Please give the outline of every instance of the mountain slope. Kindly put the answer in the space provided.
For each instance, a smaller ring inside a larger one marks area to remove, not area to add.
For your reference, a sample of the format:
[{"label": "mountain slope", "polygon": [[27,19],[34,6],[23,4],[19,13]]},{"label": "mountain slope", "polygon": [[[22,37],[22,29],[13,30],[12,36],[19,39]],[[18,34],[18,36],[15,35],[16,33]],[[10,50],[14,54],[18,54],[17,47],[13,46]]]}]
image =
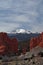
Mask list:
[{"label": "mountain slope", "polygon": [[23,33],[26,34],[24,33],[30,34],[31,32],[27,30],[23,29],[16,29],[18,30],[14,30],[10,33]]},{"label": "mountain slope", "polygon": [[38,33],[33,33],[30,31],[23,29],[18,29],[13,31],[10,33],[8,33],[8,36],[12,38],[15,37],[20,41],[22,41],[30,39],[32,37],[36,37],[40,34]]},{"label": "mountain slope", "polygon": [[8,33],[8,36],[12,38],[15,37],[20,41],[27,40],[33,37],[35,37],[39,36],[39,33],[29,33],[31,34],[24,33],[26,34],[22,33],[15,33],[17,34]]}]

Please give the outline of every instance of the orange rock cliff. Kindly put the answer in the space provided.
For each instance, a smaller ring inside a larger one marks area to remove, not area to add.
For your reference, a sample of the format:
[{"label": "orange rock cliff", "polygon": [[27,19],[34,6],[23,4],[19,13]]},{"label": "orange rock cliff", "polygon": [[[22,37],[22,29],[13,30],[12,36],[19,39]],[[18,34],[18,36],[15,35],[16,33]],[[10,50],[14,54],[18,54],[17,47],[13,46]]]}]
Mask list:
[{"label": "orange rock cliff", "polygon": [[43,31],[38,37],[32,38],[31,37],[30,44],[30,50],[35,47],[38,46],[42,47],[43,49]]}]

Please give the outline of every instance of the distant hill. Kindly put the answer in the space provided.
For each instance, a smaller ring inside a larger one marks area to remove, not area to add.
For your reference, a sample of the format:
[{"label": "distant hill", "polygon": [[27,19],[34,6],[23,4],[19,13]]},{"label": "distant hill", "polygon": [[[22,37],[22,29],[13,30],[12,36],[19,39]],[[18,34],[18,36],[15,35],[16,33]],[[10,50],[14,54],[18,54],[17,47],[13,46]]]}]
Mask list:
[{"label": "distant hill", "polygon": [[25,41],[31,38],[31,37],[35,37],[39,35],[38,31],[36,34],[34,31],[34,33],[28,30],[22,29],[18,29],[16,30],[11,31],[13,32],[8,33],[8,36],[11,38],[15,37],[19,40],[17,41]]},{"label": "distant hill", "polygon": [[15,33],[17,34],[13,33],[8,33],[8,36],[11,38],[15,37],[19,40],[17,41],[24,41],[30,39],[30,38],[39,36],[39,33],[29,33],[31,34],[25,33]]}]

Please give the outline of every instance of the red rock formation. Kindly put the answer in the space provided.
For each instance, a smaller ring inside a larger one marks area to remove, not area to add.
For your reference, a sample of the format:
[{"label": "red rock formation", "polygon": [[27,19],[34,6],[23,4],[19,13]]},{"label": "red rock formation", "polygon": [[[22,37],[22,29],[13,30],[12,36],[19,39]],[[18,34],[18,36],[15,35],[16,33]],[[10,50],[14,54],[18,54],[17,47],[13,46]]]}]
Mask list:
[{"label": "red rock formation", "polygon": [[30,41],[30,49],[31,49],[38,45],[38,41],[37,38],[32,38]]},{"label": "red rock formation", "polygon": [[18,51],[18,42],[16,38],[10,39],[7,34],[8,33],[5,33],[1,32],[0,35],[0,54],[4,54],[11,53],[17,53]]},{"label": "red rock formation", "polygon": [[[18,42],[16,38],[13,38],[12,41],[12,48],[16,54],[18,51]],[[14,48],[14,46],[15,46],[15,47]]]},{"label": "red rock formation", "polygon": [[43,48],[43,42],[40,42],[41,43],[37,46],[39,46]]},{"label": "red rock formation", "polygon": [[30,50],[35,47],[38,46],[43,47],[43,31],[38,37],[32,38],[31,37],[30,44]]},{"label": "red rock formation", "polygon": [[5,47],[5,45],[1,45],[0,48],[0,55],[5,54],[6,45]]}]

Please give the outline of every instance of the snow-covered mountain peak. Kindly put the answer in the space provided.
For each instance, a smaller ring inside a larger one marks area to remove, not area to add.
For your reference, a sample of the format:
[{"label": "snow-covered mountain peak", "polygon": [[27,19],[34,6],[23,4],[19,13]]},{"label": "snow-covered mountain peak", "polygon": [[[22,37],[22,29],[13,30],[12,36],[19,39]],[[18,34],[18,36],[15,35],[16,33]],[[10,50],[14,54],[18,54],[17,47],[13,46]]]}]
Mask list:
[{"label": "snow-covered mountain peak", "polygon": [[19,33],[26,34],[24,33],[30,34],[31,32],[27,30],[23,29],[18,29],[16,30],[11,31],[13,32],[6,32],[9,33],[15,34],[13,33],[17,34],[15,33]]},{"label": "snow-covered mountain peak", "polygon": [[23,29],[18,29],[17,28],[16,33],[30,33],[30,31]]},{"label": "snow-covered mountain peak", "polygon": [[28,34],[32,33],[35,34],[35,33],[40,34],[39,32],[33,32],[28,30],[22,29],[17,29],[10,32],[8,32],[6,33],[13,34],[19,33],[23,34],[27,33]]},{"label": "snow-covered mountain peak", "polygon": [[17,29],[16,32],[19,33],[25,33],[27,31],[23,29]]}]

